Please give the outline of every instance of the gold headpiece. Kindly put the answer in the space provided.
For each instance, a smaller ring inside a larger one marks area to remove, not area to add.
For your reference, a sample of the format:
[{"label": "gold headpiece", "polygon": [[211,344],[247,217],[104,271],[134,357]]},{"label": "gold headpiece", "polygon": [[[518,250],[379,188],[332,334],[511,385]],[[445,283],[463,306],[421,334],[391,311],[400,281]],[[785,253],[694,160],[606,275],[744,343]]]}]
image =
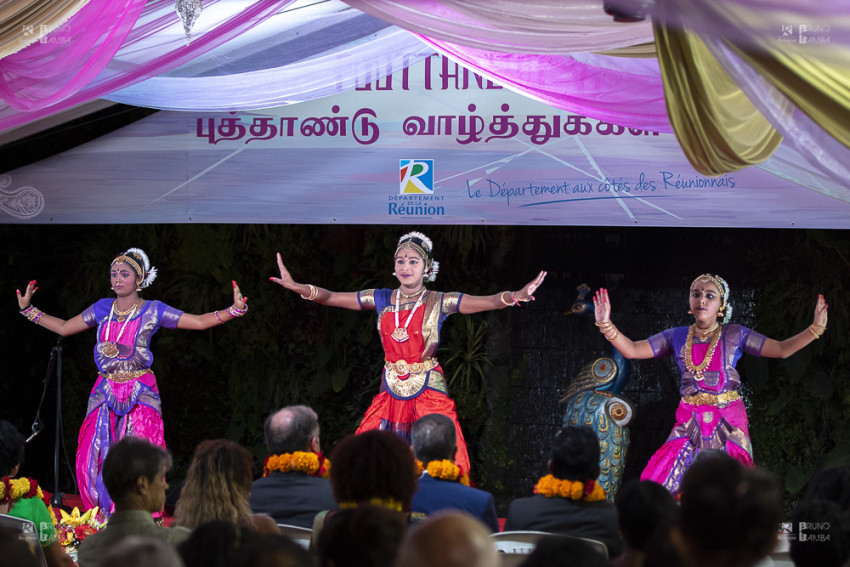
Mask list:
[{"label": "gold headpiece", "polygon": [[690,287],[691,290],[697,282],[710,283],[716,286],[721,296],[718,314],[721,318],[721,323],[726,323],[731,319],[732,307],[728,303],[730,291],[728,284],[723,278],[717,275],[706,274],[702,274],[693,281]]}]

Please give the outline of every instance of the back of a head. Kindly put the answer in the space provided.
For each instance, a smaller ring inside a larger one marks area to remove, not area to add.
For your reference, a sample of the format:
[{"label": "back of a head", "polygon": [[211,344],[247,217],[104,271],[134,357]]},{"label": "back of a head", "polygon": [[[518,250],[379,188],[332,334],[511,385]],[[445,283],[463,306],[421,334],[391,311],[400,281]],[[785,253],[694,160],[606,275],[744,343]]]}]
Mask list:
[{"label": "back of a head", "polygon": [[166,450],[142,438],[131,436],[126,436],[111,446],[104,461],[102,471],[103,482],[110,497],[118,506],[131,494],[139,477],[144,477],[151,482],[171,467],[171,456]]},{"label": "back of a head", "polygon": [[10,476],[13,469],[23,462],[25,442],[23,435],[9,422],[5,420],[0,420],[0,477],[6,476]]},{"label": "back of a head", "polygon": [[347,436],[337,444],[332,454],[331,461],[330,481],[333,489],[334,498],[339,502],[367,502],[374,499],[392,500],[400,504],[403,511],[409,510],[413,495],[416,491],[417,481],[415,460],[409,446],[395,434],[387,431],[374,430]]},{"label": "back of a head", "polygon": [[320,567],[392,567],[406,529],[406,515],[377,506],[364,505],[351,509],[332,513],[328,515],[318,537],[317,550]]},{"label": "back of a head", "polygon": [[281,534],[255,534],[238,549],[228,567],[313,567],[313,561],[308,551],[289,538]]},{"label": "back of a head", "polygon": [[188,538],[179,544],[177,548],[185,567],[226,567],[237,548],[244,540],[245,536],[251,532],[247,529],[237,526],[230,522],[220,520],[201,523],[192,531]]},{"label": "back of a head", "polygon": [[815,473],[809,483],[806,494],[806,500],[827,500],[837,503],[843,510],[850,510],[850,464],[844,464],[823,469]]},{"label": "back of a head", "polygon": [[568,426],[561,429],[553,440],[551,452],[551,471],[554,476],[559,479],[584,482],[588,480],[595,480],[599,473],[600,447],[597,435],[590,427],[582,426]]},{"label": "back of a head", "polygon": [[424,463],[439,460],[453,460],[457,446],[454,422],[447,416],[440,414],[429,414],[421,418],[414,423],[411,434],[411,441],[415,456]]},{"label": "back of a head", "polygon": [[846,567],[850,561],[850,510],[841,508],[837,503],[825,500],[814,500],[801,502],[792,514],[792,521],[795,531],[790,544],[790,556],[796,567]]},{"label": "back of a head", "polygon": [[26,542],[20,539],[20,533],[10,528],[0,527],[0,556],[0,567],[41,567],[40,562],[34,552]]},{"label": "back of a head", "polygon": [[204,522],[219,520],[229,521],[235,524],[243,523],[251,514],[248,499],[253,476],[252,469],[252,459],[247,450],[237,443],[226,439],[215,439],[202,442],[197,447],[175,510],[175,518],[178,524],[189,528],[193,528]]},{"label": "back of a head", "polygon": [[654,531],[663,523],[674,517],[677,512],[678,506],[674,497],[660,484],[650,481],[643,481],[633,480],[623,485],[618,492],[615,502],[620,530],[626,545],[635,550],[644,551]]},{"label": "back of a head", "polygon": [[575,567],[609,567],[608,559],[589,543],[580,539],[556,535],[552,535],[541,538],[528,558],[522,563],[520,567],[560,567],[564,566]]},{"label": "back of a head", "polygon": [[782,516],[781,511],[780,485],[775,477],[762,470],[746,468],[732,457],[715,455],[711,458],[696,459],[685,475],[682,483],[680,521],[682,536],[690,551],[691,558],[697,561],[711,557],[721,558],[733,565],[752,565],[767,555],[775,544],[778,526]]},{"label": "back of a head", "polygon": [[499,564],[499,556],[489,530],[483,523],[469,515],[458,511],[447,511],[434,514],[409,531],[401,546],[396,563],[396,567],[492,567]]},{"label": "back of a head", "polygon": [[162,540],[135,536],[130,536],[117,543],[104,552],[100,562],[100,567],[148,567],[152,566],[163,567],[184,567],[182,562],[175,548]]},{"label": "back of a head", "polygon": [[311,440],[319,435],[319,429],[318,416],[312,408],[304,405],[284,407],[270,415],[265,422],[264,431],[265,443],[270,454],[278,454],[291,453],[297,451],[311,451]]}]

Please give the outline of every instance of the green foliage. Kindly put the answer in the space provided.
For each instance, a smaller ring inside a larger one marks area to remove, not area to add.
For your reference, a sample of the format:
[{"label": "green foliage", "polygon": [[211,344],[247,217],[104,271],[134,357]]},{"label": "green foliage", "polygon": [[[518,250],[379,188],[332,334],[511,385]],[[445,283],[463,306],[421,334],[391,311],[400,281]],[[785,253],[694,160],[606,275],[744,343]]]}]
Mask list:
[{"label": "green foliage", "polygon": [[776,473],[785,481],[787,511],[791,509],[793,501],[802,497],[807,483],[816,471],[826,466],[850,462],[850,351],[847,347],[848,315],[850,295],[845,283],[850,279],[850,241],[845,234],[811,231],[803,242],[788,238],[781,257],[763,252],[753,253],[753,266],[762,283],[761,296],[756,298],[758,332],[780,340],[804,329],[811,324],[817,295],[822,292],[829,305],[828,330],[822,338],[785,360],[769,360],[747,361],[742,368],[751,394],[750,425],[756,463]]},{"label": "green foliage", "polygon": [[448,383],[453,392],[459,390],[465,392],[484,391],[483,385],[486,377],[486,367],[493,367],[493,362],[486,355],[486,345],[488,333],[488,323],[483,320],[476,322],[473,317],[464,317],[463,324],[452,327],[448,345],[440,349],[449,354],[444,365],[448,378]]}]

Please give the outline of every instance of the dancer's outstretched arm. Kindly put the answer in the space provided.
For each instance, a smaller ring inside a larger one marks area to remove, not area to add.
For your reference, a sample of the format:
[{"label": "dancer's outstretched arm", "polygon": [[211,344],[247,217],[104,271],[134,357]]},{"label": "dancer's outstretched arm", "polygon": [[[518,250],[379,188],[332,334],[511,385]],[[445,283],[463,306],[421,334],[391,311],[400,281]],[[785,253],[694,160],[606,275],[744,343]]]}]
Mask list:
[{"label": "dancer's outstretched arm", "polygon": [[536,277],[519,290],[514,292],[508,291],[504,291],[498,294],[487,296],[464,295],[459,308],[459,313],[468,314],[500,309],[520,303],[532,301],[535,299],[533,294],[543,282],[547,274],[547,271],[540,271]]},{"label": "dancer's outstretched arm", "polygon": [[324,305],[339,307],[352,310],[361,310],[357,292],[335,292],[309,284],[303,284],[295,282],[290,273],[283,263],[280,253],[277,253],[276,258],[280,273],[280,277],[269,277],[270,281],[299,294],[303,299],[315,302]]},{"label": "dancer's outstretched arm", "polygon": [[782,341],[767,338],[762,348],[761,356],[773,358],[786,358],[797,352],[821,336],[826,329],[828,320],[828,306],[823,295],[819,295],[816,304],[814,312],[813,323],[803,331],[789,338]]},{"label": "dancer's outstretched arm", "polygon": [[596,325],[613,346],[627,359],[647,359],[653,357],[652,347],[647,340],[642,340],[635,342],[624,335],[614,326],[610,319],[611,311],[611,306],[608,294],[607,289],[601,288],[595,293],[593,302],[594,302]]}]

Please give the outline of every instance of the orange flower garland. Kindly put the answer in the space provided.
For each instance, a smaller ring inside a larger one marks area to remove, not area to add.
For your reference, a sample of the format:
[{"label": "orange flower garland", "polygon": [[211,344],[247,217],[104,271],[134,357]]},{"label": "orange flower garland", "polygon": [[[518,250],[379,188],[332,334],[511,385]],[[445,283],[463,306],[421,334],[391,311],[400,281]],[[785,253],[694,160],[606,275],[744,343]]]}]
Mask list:
[{"label": "orange flower garland", "polygon": [[468,473],[463,473],[461,468],[449,460],[431,461],[426,464],[428,465],[423,467],[422,462],[417,460],[417,463],[420,468],[424,468],[432,478],[449,481],[458,482],[466,486],[470,486],[470,482]]},{"label": "orange flower garland", "polygon": [[293,472],[302,472],[312,476],[324,478],[328,478],[331,464],[329,460],[319,454],[312,452],[295,451],[295,452],[276,455],[270,455],[265,459],[263,476],[267,476],[274,472],[280,472],[284,473]]},{"label": "orange flower garland", "polygon": [[0,483],[0,503],[12,502],[22,498],[29,498],[36,497],[44,501],[46,505],[54,526],[58,524],[52,507],[46,500],[40,487],[34,479],[30,478],[21,478],[11,479],[8,477],[3,477]]},{"label": "orange flower garland", "polygon": [[599,484],[594,481],[583,482],[558,479],[551,474],[549,474],[540,479],[534,489],[534,494],[542,494],[548,498],[557,497],[578,501],[594,502],[605,500],[606,496],[604,490]]}]

